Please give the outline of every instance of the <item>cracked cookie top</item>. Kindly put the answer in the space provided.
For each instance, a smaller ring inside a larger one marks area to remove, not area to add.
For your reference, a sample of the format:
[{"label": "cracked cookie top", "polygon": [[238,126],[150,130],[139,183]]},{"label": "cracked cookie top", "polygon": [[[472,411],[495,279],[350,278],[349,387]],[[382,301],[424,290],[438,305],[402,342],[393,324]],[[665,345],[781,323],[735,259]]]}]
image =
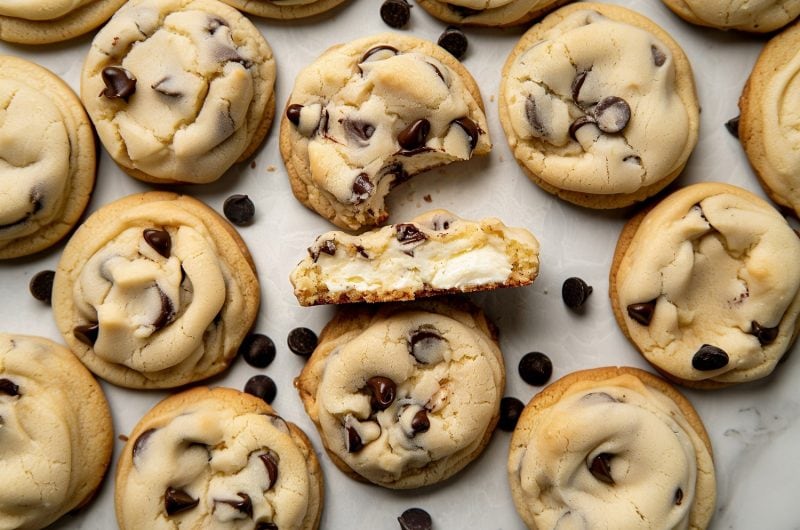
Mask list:
[{"label": "cracked cookie top", "polygon": [[313,448],[303,432],[274,413],[271,407],[258,398],[227,388],[196,388],[167,398],[146,414],[132,432],[122,454],[117,471],[115,501],[118,522],[122,530],[146,528],[157,530],[172,530],[183,528],[311,530],[318,528],[322,499],[322,476]]},{"label": "cracked cookie top", "polygon": [[502,355],[482,314],[474,308],[461,309],[443,302],[426,302],[382,307],[376,314],[373,308],[346,307],[326,326],[317,349],[296,382],[307,411],[319,429],[327,450],[336,464],[349,475],[389,488],[413,488],[440,482],[460,470],[481,452],[494,428],[504,387],[504,371]]},{"label": "cracked cookie top", "polygon": [[744,31],[764,33],[776,30],[791,22],[800,15],[800,0],[662,0],[675,13],[690,23],[722,29],[735,29]]},{"label": "cracked cookie top", "polygon": [[665,382],[641,370],[630,368],[600,368],[571,374],[545,389],[528,404],[522,414],[512,437],[508,463],[508,471],[514,503],[529,529],[557,528],[607,528],[679,530],[684,529],[701,530],[706,528],[714,511],[715,495],[714,469],[709,440],[700,420],[690,403]]},{"label": "cracked cookie top", "polygon": [[117,13],[94,39],[82,73],[81,96],[102,142],[113,158],[126,172],[139,179],[160,183],[206,183],[216,180],[234,163],[247,157],[262,141],[273,115],[275,66],[271,50],[258,29],[235,9],[215,0],[133,0]]},{"label": "cracked cookie top", "polygon": [[491,148],[479,90],[469,74],[448,52],[430,42],[396,34],[381,34],[331,48],[299,74],[285,112],[281,127],[281,151],[295,195],[302,202],[341,227],[353,230],[382,223],[388,217],[383,200],[393,185],[425,170],[488,152]]},{"label": "cracked cookie top", "polygon": [[612,273],[612,299],[617,317],[627,335],[648,360],[660,370],[688,384],[729,384],[754,380],[770,374],[796,338],[800,309],[800,240],[785,220],[773,207],[749,192],[729,185],[705,182],[685,188],[671,195],[646,214],[631,221],[620,237]]},{"label": "cracked cookie top", "polygon": [[530,176],[545,189],[575,203],[598,208],[619,207],[652,195],[674,179],[683,168],[697,140],[698,110],[691,69],[680,47],[650,20],[627,9],[614,6],[578,3],[558,10],[526,33],[507,61],[501,86],[500,104],[501,120],[515,157]]},{"label": "cracked cookie top", "polygon": [[420,5],[435,17],[450,23],[474,26],[504,26],[519,25],[534,19],[566,2],[566,0],[417,0]]},{"label": "cracked cookie top", "polygon": [[108,205],[94,213],[81,227],[67,245],[56,273],[53,294],[54,314],[66,341],[92,371],[115,384],[137,388],[172,387],[208,377],[224,369],[232,359],[255,317],[259,299],[258,284],[247,248],[232,228],[212,210],[194,199],[169,193],[152,192],[131,196]]}]

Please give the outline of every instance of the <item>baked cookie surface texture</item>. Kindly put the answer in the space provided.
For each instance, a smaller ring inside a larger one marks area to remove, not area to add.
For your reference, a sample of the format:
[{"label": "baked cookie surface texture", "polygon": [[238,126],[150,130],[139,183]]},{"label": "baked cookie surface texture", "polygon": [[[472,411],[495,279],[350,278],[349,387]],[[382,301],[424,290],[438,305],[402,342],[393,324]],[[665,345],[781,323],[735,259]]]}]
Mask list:
[{"label": "baked cookie surface texture", "polygon": [[10,0],[0,3],[0,40],[24,44],[43,44],[64,41],[88,32],[102,24],[124,4],[126,0]]},{"label": "baked cookie surface texture", "polygon": [[303,18],[319,14],[330,10],[347,1],[348,0],[222,0],[226,3],[238,9],[247,13],[263,17],[277,19],[292,19]]},{"label": "baked cookie surface texture", "polygon": [[434,16],[446,22],[454,24],[473,26],[507,26],[524,24],[569,1],[570,0],[417,0],[418,4]]},{"label": "baked cookie surface texture", "polygon": [[795,19],[800,15],[800,0],[663,0],[666,5],[675,13],[686,21],[694,24],[722,29],[733,29],[751,32],[765,33],[781,28]]}]

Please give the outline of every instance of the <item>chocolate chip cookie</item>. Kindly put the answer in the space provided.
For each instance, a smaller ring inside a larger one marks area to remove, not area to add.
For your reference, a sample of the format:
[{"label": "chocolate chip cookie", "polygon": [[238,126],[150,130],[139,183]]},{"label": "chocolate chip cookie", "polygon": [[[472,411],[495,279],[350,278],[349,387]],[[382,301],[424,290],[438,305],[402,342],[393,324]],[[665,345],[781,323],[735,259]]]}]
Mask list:
[{"label": "chocolate chip cookie", "polygon": [[165,192],[149,192],[126,197],[101,208],[83,223],[68,243],[57,268],[53,290],[53,309],[57,324],[67,343],[92,372],[114,384],[134,388],[160,388],[173,387],[210,377],[226,368],[255,320],[259,304],[259,283],[247,247],[230,224],[203,203],[189,197]]},{"label": "chocolate chip cookie", "polygon": [[262,17],[276,19],[295,19],[308,17],[328,11],[347,1],[348,0],[222,0],[226,3],[244,12]]},{"label": "chocolate chip cookie", "polygon": [[487,26],[504,27],[525,24],[566,3],[571,0],[417,0],[418,4],[435,17],[448,23],[469,26]]},{"label": "chocolate chip cookie", "polygon": [[409,489],[437,483],[457,473],[480,454],[488,442],[498,420],[505,379],[503,358],[497,344],[496,331],[480,310],[465,301],[430,301],[376,306],[343,306],[322,332],[319,345],[295,382],[307,412],[318,429],[329,456],[342,471],[353,478],[393,489]]},{"label": "chocolate chip cookie", "polygon": [[488,153],[491,147],[479,89],[471,76],[459,62],[439,46],[418,38],[396,34],[380,34],[331,48],[299,74],[281,122],[280,147],[294,194],[299,201],[342,228],[354,230],[383,223],[388,215],[383,201],[392,187],[413,175],[436,167]]},{"label": "chocolate chip cookie", "polygon": [[766,33],[776,30],[790,23],[800,15],[800,0],[735,0],[662,0],[673,12],[688,22],[693,24],[725,30],[732,29],[750,32]]},{"label": "chocolate chip cookie", "polygon": [[103,23],[110,17],[124,4],[126,0],[22,0],[0,2],[0,40],[10,42],[24,44],[44,44],[64,41],[91,31]]},{"label": "chocolate chip cookie", "polygon": [[592,208],[617,208],[640,201],[658,192],[679,175],[698,140],[699,111],[691,68],[683,50],[668,34],[649,19],[625,8],[606,4],[576,3],[559,9],[531,28],[513,50],[504,66],[499,99],[500,118],[514,156],[528,176],[543,189],[573,203]]}]

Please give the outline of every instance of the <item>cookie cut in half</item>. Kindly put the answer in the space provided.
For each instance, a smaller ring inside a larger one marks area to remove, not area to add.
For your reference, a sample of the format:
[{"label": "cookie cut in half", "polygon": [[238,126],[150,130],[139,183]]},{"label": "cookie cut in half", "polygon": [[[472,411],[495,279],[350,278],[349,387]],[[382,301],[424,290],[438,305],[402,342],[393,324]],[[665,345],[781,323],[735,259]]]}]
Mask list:
[{"label": "cookie cut in half", "polygon": [[725,30],[731,29],[757,33],[767,33],[781,28],[796,19],[800,13],[800,0],[761,0],[754,2],[749,1],[711,0],[662,0],[667,7],[686,21],[693,24]]},{"label": "cookie cut in half", "polygon": [[531,180],[548,192],[575,204],[600,209],[624,207],[656,194],[680,174],[697,142],[699,123],[699,110],[691,67],[682,49],[667,33],[649,19],[631,10],[609,4],[575,3],[559,9],[526,32],[508,58],[503,70],[499,100],[500,119],[514,156]]},{"label": "cookie cut in half", "polygon": [[676,529],[705,530],[714,514],[716,486],[711,444],[702,422],[689,401],[665,381],[643,370],[624,367],[606,367],[572,373],[555,382],[536,395],[524,409],[512,436],[508,462],[508,475],[516,509],[529,529],[561,528]]},{"label": "cookie cut in half", "polygon": [[418,4],[435,17],[448,23],[469,26],[483,26],[504,27],[525,24],[566,3],[571,0],[417,0]]},{"label": "cookie cut in half", "polygon": [[394,489],[409,489],[438,483],[458,472],[478,456],[486,446],[498,420],[505,379],[502,353],[498,348],[496,330],[479,309],[464,300],[428,300],[421,302],[372,306],[342,306],[321,334],[319,345],[295,382],[307,412],[317,427],[329,456],[342,471],[352,478]]},{"label": "cookie cut in half", "polygon": [[480,291],[504,287],[517,287],[531,284],[539,273],[538,242],[527,229],[506,227],[499,219],[490,218],[475,222],[463,219],[446,210],[433,210],[408,222],[384,227],[356,236],[336,231],[321,235],[308,250],[309,255],[295,268],[290,277],[298,301],[304,306],[333,303],[401,301],[447,293]]},{"label": "cookie cut in half", "polygon": [[249,14],[272,19],[288,20],[308,17],[329,11],[348,0],[222,0],[226,3],[236,8]]},{"label": "cookie cut in half", "polygon": [[121,454],[116,474],[115,497],[117,519],[121,530],[169,530],[180,528],[315,530],[319,528],[323,499],[323,477],[313,446],[302,430],[282,418],[263,400],[232,389],[200,387],[170,396],[151,409],[134,428]]},{"label": "cookie cut in half", "polygon": [[37,530],[46,527],[67,513],[88,503],[100,485],[110,461],[114,442],[114,432],[108,404],[101,388],[89,372],[68,349],[49,340],[37,337],[0,333],[0,456],[0,478],[0,528]]},{"label": "cookie cut in half", "polygon": [[398,34],[380,34],[331,48],[299,74],[281,122],[280,148],[293,191],[298,200],[341,228],[356,230],[384,222],[388,216],[383,200],[394,185],[416,174],[436,167],[488,153],[491,147],[480,93],[476,83],[460,62],[442,48],[428,41]]},{"label": "cookie cut in half", "polygon": [[90,216],[76,232],[67,245],[57,268],[53,288],[53,311],[58,326],[68,345],[91,371],[112,383],[131,388],[169,388],[204,379],[224,370],[234,358],[240,344],[256,318],[260,297],[259,287],[254,265],[245,244],[230,224],[203,203],[189,197],[165,192],[148,192],[127,197],[107,205]]},{"label": "cookie cut in half", "polygon": [[258,29],[237,10],[216,0],[131,0],[96,34],[84,64],[81,81],[81,98],[107,151],[124,171],[137,179],[154,183],[207,183],[219,179],[233,164],[249,157],[262,143],[274,115],[274,88],[276,68],[271,49]]},{"label": "cookie cut in half", "polygon": [[748,191],[722,183],[703,183],[690,186],[673,193],[650,210],[637,215],[626,224],[619,237],[609,278],[611,301],[615,316],[623,332],[648,361],[670,379],[690,387],[713,388],[755,380],[769,375],[794,343],[800,328],[800,238],[781,215],[769,204]]},{"label": "cookie cut in half", "polygon": [[0,2],[0,41],[32,45],[60,42],[82,35],[98,27],[110,17],[124,4],[126,0],[22,0]]}]

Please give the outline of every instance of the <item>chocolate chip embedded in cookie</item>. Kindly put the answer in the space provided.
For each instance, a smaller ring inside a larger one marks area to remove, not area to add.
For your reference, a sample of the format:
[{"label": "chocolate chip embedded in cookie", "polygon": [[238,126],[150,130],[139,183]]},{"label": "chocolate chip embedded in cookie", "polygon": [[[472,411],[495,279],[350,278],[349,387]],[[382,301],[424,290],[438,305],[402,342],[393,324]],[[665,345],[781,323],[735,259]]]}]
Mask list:
[{"label": "chocolate chip embedded in cookie", "polygon": [[315,530],[319,528],[323,494],[322,474],[311,442],[299,428],[279,417],[267,403],[256,397],[227,388],[196,388],[166,398],[145,415],[131,433],[118,463],[115,485],[115,497],[117,520],[122,530],[142,529],[169,530],[177,527],[227,529],[250,528],[264,529]]},{"label": "chocolate chip embedded in cookie", "polygon": [[333,303],[401,301],[453,292],[467,292],[530,285],[538,274],[538,241],[526,229],[506,227],[498,219],[490,218],[476,222],[465,220],[446,210],[434,210],[405,223],[389,226],[354,236],[341,232],[329,232],[320,236],[308,250],[309,255],[296,268],[290,276],[298,301],[303,305]]},{"label": "chocolate chip embedded in cookie", "polygon": [[319,14],[330,10],[347,1],[348,0],[222,0],[226,3],[244,12],[254,15],[267,18],[285,20],[303,18]]},{"label": "chocolate chip embedded in cookie", "polygon": [[706,529],[713,515],[716,495],[715,473],[710,442],[701,420],[689,401],[663,380],[639,369],[610,367],[576,372],[557,381],[535,396],[522,413],[511,440],[508,462],[508,475],[515,507],[528,528],[623,528],[628,529],[677,528]]},{"label": "chocolate chip embedded in cookie", "polygon": [[37,0],[23,0],[21,1],[8,1],[0,3],[0,40],[9,42],[25,44],[44,44],[64,41],[91,31],[103,23],[124,4],[126,0],[49,0],[45,2]]},{"label": "chocolate chip embedded in cookie", "polygon": [[800,0],[761,0],[754,2],[732,2],[728,0],[662,0],[676,15],[693,24],[726,30],[731,29],[759,33],[764,33],[774,31],[790,23],[800,15]]},{"label": "chocolate chip embedded in cookie", "polygon": [[712,388],[755,380],[769,375],[794,342],[800,328],[800,240],[779,212],[752,193],[727,184],[705,183],[687,187],[669,196],[651,210],[636,216],[622,229],[610,274],[610,295],[616,319],[625,334],[648,361],[669,378],[691,387]]},{"label": "chocolate chip embedded in cookie", "polygon": [[125,172],[141,180],[157,183],[207,183],[217,179],[236,162],[244,160],[261,144],[274,115],[275,63],[269,46],[257,28],[236,10],[216,0],[133,0],[122,8],[96,36],[84,64],[81,82],[81,97],[107,151]]},{"label": "chocolate chip embedded in cookie", "polygon": [[4,481],[0,488],[0,528],[37,529],[47,527],[63,515],[88,502],[100,485],[111,458],[114,436],[109,408],[100,385],[69,350],[44,338],[0,333],[0,475]]},{"label": "chocolate chip embedded in cookie", "polygon": [[105,206],[90,216],[69,241],[57,268],[53,292],[53,310],[59,328],[67,343],[90,370],[112,383],[133,388],[161,388],[178,386],[214,375],[228,366],[256,317],[260,295],[254,267],[246,247],[234,229],[215,212],[197,200],[165,192],[151,192],[130,196]]},{"label": "chocolate chip embedded in cookie", "polygon": [[393,186],[414,175],[432,168],[488,153],[491,147],[479,89],[463,66],[442,48],[428,41],[396,34],[381,34],[331,48],[299,74],[281,124],[280,148],[295,196],[304,204],[343,228],[353,230],[382,223],[388,217],[383,200]]},{"label": "chocolate chip embedded in cookie", "polygon": [[485,26],[504,27],[525,24],[568,2],[570,0],[417,0],[418,4],[435,17],[449,23],[468,26]]},{"label": "chocolate chip embedded in cookie", "polygon": [[458,472],[481,453],[496,425],[505,381],[503,359],[490,324],[479,310],[467,302],[439,300],[376,306],[344,306],[324,329],[318,347],[295,382],[309,416],[316,425],[330,457],[343,472],[356,479],[395,489],[415,488],[439,482]]},{"label": "chocolate chip embedded in cookie", "polygon": [[697,142],[699,113],[691,67],[682,49],[668,34],[649,19],[625,8],[605,4],[577,3],[559,9],[531,28],[521,39],[508,58],[503,71],[499,101],[501,122],[515,157],[528,176],[543,189],[573,203],[592,208],[618,208],[644,199],[658,192],[678,176]]}]

